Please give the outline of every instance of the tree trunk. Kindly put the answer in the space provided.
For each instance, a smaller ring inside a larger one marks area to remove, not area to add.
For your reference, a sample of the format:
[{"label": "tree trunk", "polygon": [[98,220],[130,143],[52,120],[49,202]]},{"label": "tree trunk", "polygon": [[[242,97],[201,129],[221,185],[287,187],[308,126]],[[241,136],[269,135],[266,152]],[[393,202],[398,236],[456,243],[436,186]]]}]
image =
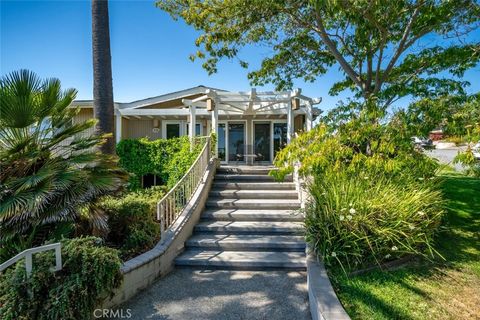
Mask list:
[{"label": "tree trunk", "polygon": [[110,45],[109,25],[108,4],[108,0],[92,0],[92,39],[93,61],[93,99],[94,117],[99,120],[94,131],[98,134],[111,134],[106,143],[101,146],[101,152],[108,154],[115,154],[115,141],[113,137],[114,129],[114,107]]}]

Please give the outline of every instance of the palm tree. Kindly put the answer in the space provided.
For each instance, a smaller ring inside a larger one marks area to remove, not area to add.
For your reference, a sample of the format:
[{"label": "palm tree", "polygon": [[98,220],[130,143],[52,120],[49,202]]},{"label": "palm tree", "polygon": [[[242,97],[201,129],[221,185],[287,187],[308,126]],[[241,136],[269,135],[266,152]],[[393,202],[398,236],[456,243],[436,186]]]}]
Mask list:
[{"label": "palm tree", "polygon": [[114,126],[114,108],[110,44],[108,4],[108,0],[92,0],[92,38],[93,60],[93,104],[95,116],[98,120],[96,131],[99,134],[110,134],[106,143],[101,146],[102,152],[108,154],[115,154],[115,143],[113,138]]},{"label": "palm tree", "polygon": [[62,91],[59,79],[48,79],[42,82],[32,71],[20,70],[0,78],[0,261],[15,252],[25,239],[31,241],[24,246],[41,243],[62,227],[69,226],[71,230],[75,223],[84,221],[85,215],[96,229],[106,228],[105,218],[95,210],[95,201],[105,195],[115,192],[124,185],[127,177],[125,173],[118,168],[116,156],[101,154],[97,149],[105,140],[105,136],[90,135],[85,132],[96,124],[96,120],[92,119],[75,124],[73,119],[80,109],[68,107],[76,96],[76,90],[70,89]]}]

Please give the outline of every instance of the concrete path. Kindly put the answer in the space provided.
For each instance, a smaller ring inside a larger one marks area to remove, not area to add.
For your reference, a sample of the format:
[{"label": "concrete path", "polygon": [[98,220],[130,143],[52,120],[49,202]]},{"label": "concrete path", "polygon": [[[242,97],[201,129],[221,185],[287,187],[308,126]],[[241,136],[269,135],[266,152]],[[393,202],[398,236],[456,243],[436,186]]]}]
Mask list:
[{"label": "concrete path", "polygon": [[192,320],[204,320],[215,319],[222,320],[237,319],[294,320],[310,319],[306,278],[306,272],[286,271],[254,271],[196,270],[187,268],[175,270],[165,278],[161,279],[129,301],[118,308],[124,310],[129,309],[133,319]]},{"label": "concrete path", "polygon": [[460,152],[466,151],[466,147],[454,147],[456,148],[444,149],[438,149],[428,150],[424,152],[430,157],[438,159],[441,164],[447,164],[451,165],[458,171],[462,171],[463,169],[462,165],[460,164],[453,164],[453,161],[456,155]]}]

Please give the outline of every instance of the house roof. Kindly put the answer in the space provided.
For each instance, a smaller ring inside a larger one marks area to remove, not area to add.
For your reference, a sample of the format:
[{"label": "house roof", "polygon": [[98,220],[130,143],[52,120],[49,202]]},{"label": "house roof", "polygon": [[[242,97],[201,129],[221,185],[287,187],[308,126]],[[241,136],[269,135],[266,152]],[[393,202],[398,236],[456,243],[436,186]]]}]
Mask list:
[{"label": "house roof", "polygon": [[[209,87],[202,85],[193,87],[177,91],[156,96],[143,99],[135,100],[131,102],[116,102],[114,103],[117,109],[123,109],[130,108],[134,109],[171,100],[180,99],[191,96],[196,94],[200,94],[205,93],[208,89],[213,90],[221,92],[227,90]],[[87,107],[91,107],[93,104],[93,100],[74,100],[71,106]]]},{"label": "house roof", "polygon": [[[254,88],[247,92],[233,92],[201,85],[194,87],[153,97],[147,98],[126,103],[115,103],[116,114],[125,115],[145,115],[154,116],[152,115],[188,114],[186,107],[193,106],[197,107],[199,112],[208,114],[206,107],[208,99],[214,100],[221,114],[234,115],[277,114],[286,114],[289,106],[293,99],[298,100],[298,107],[294,114],[305,114],[307,109],[312,111],[313,116],[317,116],[321,113],[320,109],[312,107],[313,105],[321,103],[321,99],[307,97],[302,94],[300,89],[289,91],[277,91],[257,92]],[[93,100],[77,100],[71,105],[82,107],[91,107],[93,104]]]}]

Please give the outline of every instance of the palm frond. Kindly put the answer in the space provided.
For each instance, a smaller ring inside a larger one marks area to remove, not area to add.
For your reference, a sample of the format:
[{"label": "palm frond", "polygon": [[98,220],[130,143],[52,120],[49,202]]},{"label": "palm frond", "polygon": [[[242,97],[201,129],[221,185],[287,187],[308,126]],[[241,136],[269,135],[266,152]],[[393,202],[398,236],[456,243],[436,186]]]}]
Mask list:
[{"label": "palm frond", "polygon": [[77,93],[75,89],[62,90],[59,79],[49,79],[42,81],[31,71],[21,70],[3,77],[0,81],[0,186],[0,246],[5,242],[20,243],[18,239],[37,233],[37,237],[46,237],[50,232],[39,233],[35,230],[53,230],[59,224],[73,225],[81,219],[90,221],[91,227],[98,230],[105,229],[105,219],[92,205],[98,198],[115,192],[125,184],[128,175],[117,167],[117,159],[111,156],[101,154],[97,149],[106,139],[105,135],[98,136],[86,133],[95,125],[94,119],[74,124],[73,119],[80,109],[69,107]]}]

